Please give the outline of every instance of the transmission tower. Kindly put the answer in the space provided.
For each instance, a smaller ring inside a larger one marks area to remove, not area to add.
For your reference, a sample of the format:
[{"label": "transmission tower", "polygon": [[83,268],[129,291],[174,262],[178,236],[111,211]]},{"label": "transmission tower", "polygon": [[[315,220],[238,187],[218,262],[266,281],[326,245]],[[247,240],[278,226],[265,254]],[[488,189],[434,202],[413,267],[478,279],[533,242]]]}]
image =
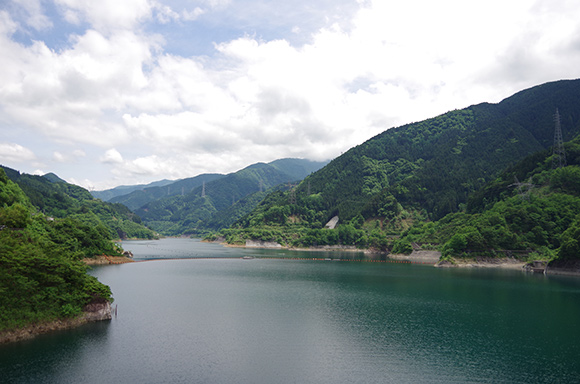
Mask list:
[{"label": "transmission tower", "polygon": [[296,184],[294,184],[288,183],[289,189],[290,189],[289,198],[289,203],[291,204],[295,204],[296,202],[296,189],[295,191]]},{"label": "transmission tower", "polygon": [[555,126],[554,143],[553,147],[552,168],[560,168],[566,166],[566,158],[565,151],[563,143],[561,127],[560,116],[557,108],[554,116]]},{"label": "transmission tower", "polygon": [[205,184],[205,180],[202,184],[202,190],[201,197],[206,197]]},{"label": "transmission tower", "polygon": [[535,186],[532,182],[531,176],[528,181],[529,182],[523,183],[519,182],[518,178],[514,175],[515,182],[508,186],[516,186],[518,190],[518,195],[519,195],[521,199],[528,200],[531,191]]},{"label": "transmission tower", "polygon": [[261,180],[259,180],[259,192],[263,192],[263,181]]}]

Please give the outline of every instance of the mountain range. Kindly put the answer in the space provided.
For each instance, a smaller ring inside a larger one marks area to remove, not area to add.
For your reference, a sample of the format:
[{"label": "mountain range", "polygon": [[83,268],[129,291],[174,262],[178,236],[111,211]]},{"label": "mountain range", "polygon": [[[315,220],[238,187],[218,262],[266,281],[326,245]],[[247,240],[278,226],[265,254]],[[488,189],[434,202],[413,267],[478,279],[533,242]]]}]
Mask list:
[{"label": "mountain range", "polygon": [[[430,243],[446,255],[483,254],[487,257],[507,248],[550,258],[561,254],[564,245],[571,249],[579,248],[580,236],[576,185],[580,185],[577,138],[580,131],[580,80],[564,80],[537,86],[520,92],[496,104],[484,103],[457,110],[423,121],[389,129],[331,161],[327,166],[307,177],[295,188],[270,194],[250,213],[219,234],[228,242],[243,244],[249,239],[278,242],[284,245],[297,247],[337,244],[376,248],[393,252],[410,252],[412,242]],[[554,143],[556,126],[560,127],[565,149],[570,152],[568,167],[553,168],[551,147]],[[529,179],[537,181],[538,187],[530,199],[520,203],[516,186],[537,184]],[[339,220],[335,231],[323,227],[332,218]],[[480,220],[478,215],[490,216],[489,220]]]},{"label": "mountain range", "polygon": [[174,235],[204,232],[210,230],[217,230],[228,226],[255,207],[266,196],[266,191],[285,183],[297,182],[324,166],[327,162],[318,162],[302,159],[281,159],[268,163],[256,163],[236,172],[225,175],[221,174],[204,174],[168,183],[150,185],[131,191],[125,187],[126,194],[119,194],[119,188],[106,191],[92,192],[94,197],[117,193],[108,201],[125,205],[135,212],[149,227],[165,235]]}]

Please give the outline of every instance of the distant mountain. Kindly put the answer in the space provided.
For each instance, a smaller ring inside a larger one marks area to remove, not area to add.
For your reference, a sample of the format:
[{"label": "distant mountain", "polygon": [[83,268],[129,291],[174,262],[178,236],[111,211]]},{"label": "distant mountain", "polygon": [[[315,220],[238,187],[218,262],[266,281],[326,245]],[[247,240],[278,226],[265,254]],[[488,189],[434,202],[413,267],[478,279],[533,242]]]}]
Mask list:
[{"label": "distant mountain", "polygon": [[48,173],[42,176],[53,183],[65,183],[67,182],[56,175],[57,174],[52,173]]},{"label": "distant mountain", "polygon": [[165,180],[156,181],[148,184],[128,185],[118,186],[114,188],[106,190],[100,191],[91,191],[91,194],[96,198],[98,198],[104,201],[109,201],[114,198],[120,196],[126,195],[132,193],[130,192],[138,191],[153,187],[162,187],[169,184],[176,182],[175,180],[171,180],[163,179]]},{"label": "distant mountain", "polygon": [[277,169],[281,172],[287,174],[291,180],[299,181],[303,179],[310,174],[317,171],[326,165],[329,161],[319,162],[301,159],[291,158],[286,158],[273,161],[267,164]]},{"label": "distant mountain", "polygon": [[152,238],[157,237],[155,233],[142,225],[140,218],[123,205],[106,202],[96,199],[85,189],[79,186],[67,183],[54,174],[42,176],[29,175],[7,167],[1,166],[9,179],[16,183],[24,192],[32,205],[48,216],[56,218],[72,218],[95,228],[103,228],[106,234],[110,239],[123,238]]},{"label": "distant mountain", "polygon": [[124,204],[132,210],[135,210],[150,202],[172,196],[183,195],[202,185],[217,179],[224,177],[224,175],[218,174],[203,174],[201,175],[167,183],[157,182],[159,185],[136,190],[126,194],[117,196],[109,199],[110,202]]},{"label": "distant mountain", "polygon": [[[219,229],[231,224],[235,220],[248,212],[259,203],[266,194],[264,192],[283,183],[298,182],[306,176],[325,165],[325,162],[317,162],[301,159],[281,159],[268,164],[262,163],[253,164],[239,171],[226,175],[202,175],[197,177],[198,186],[193,188],[186,188],[177,183],[166,186],[169,190],[168,194],[149,202],[135,210],[147,225],[161,233],[171,235],[204,231],[210,229]],[[213,176],[214,180],[209,180],[204,184],[200,182],[202,176]],[[183,179],[182,182],[192,179]],[[138,191],[132,194],[137,195]]]}]

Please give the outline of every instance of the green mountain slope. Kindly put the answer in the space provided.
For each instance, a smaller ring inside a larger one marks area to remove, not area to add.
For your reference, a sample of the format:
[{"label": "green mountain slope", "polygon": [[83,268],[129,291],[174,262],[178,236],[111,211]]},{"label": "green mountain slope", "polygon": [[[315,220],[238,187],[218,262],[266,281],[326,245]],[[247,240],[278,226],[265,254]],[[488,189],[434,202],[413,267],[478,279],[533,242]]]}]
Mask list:
[{"label": "green mountain slope", "polygon": [[[529,155],[547,148],[552,144],[554,135],[554,112],[559,109],[564,140],[568,140],[580,133],[580,80],[568,80],[544,84],[518,93],[497,104],[481,104],[450,112],[434,118],[388,130],[350,150],[304,180],[292,192],[270,195],[250,214],[239,221],[236,228],[258,229],[262,226],[277,226],[281,228],[321,228],[331,217],[338,215],[342,224],[378,219],[384,233],[398,233],[408,227],[413,220],[435,220],[462,209],[468,203],[468,196],[495,178],[500,171]],[[284,212],[277,220],[272,220],[274,212]]]},{"label": "green mountain slope", "polygon": [[184,179],[158,186],[148,187],[140,190],[136,190],[130,193],[111,198],[110,202],[123,204],[132,210],[135,210],[145,205],[150,202],[172,196],[184,195],[194,189],[214,180],[224,177],[224,175],[218,174],[204,174],[194,177]]},{"label": "green mountain slope", "polygon": [[86,273],[86,267],[80,259],[98,253],[117,254],[112,242],[100,230],[69,218],[55,220],[36,211],[20,187],[6,176],[4,170],[0,168],[0,339],[2,332],[34,323],[38,323],[77,316],[82,312],[84,306],[92,302],[111,300],[111,290]]},{"label": "green mountain slope", "polygon": [[417,224],[404,233],[401,241],[408,243],[415,242],[440,244],[444,257],[493,257],[500,255],[515,253],[533,253],[534,258],[580,259],[580,136],[565,145],[569,165],[564,167],[553,169],[551,151],[542,151],[528,157],[503,172],[494,180],[469,197],[468,211],[449,214],[437,222]]},{"label": "green mountain slope", "polygon": [[247,213],[260,202],[265,195],[265,191],[281,184],[298,181],[315,170],[320,169],[325,163],[299,159],[281,159],[269,164],[261,163],[254,164],[237,172],[226,175],[198,186],[189,192],[186,191],[182,194],[161,198],[146,204],[135,211],[147,225],[159,232],[168,235],[174,235],[188,233],[196,233],[219,229],[231,224],[238,218]]},{"label": "green mountain slope", "polygon": [[141,219],[125,206],[106,202],[96,199],[84,188],[64,182],[54,174],[49,177],[29,175],[6,167],[0,166],[11,180],[17,183],[27,196],[31,204],[46,215],[57,218],[72,218],[94,227],[105,226],[109,238],[152,238],[157,237],[155,233],[141,224]]},{"label": "green mountain slope", "polygon": [[[111,189],[99,191],[91,191],[92,196],[96,198],[100,199],[104,201],[109,201],[116,197],[125,195],[129,194],[133,192],[155,187],[162,187],[166,185],[171,184],[175,182],[175,180],[167,180],[166,179],[158,181],[147,184],[129,185],[118,186]],[[44,175],[45,178],[48,175]]]}]

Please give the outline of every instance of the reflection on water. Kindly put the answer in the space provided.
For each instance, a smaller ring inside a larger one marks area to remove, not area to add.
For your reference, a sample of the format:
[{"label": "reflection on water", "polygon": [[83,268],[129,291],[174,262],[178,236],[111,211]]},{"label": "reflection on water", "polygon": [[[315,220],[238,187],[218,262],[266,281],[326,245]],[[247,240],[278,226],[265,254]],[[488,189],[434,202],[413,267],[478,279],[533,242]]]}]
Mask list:
[{"label": "reflection on water", "polygon": [[[443,270],[420,265],[348,262],[329,262],[322,260],[273,260],[269,257],[322,258],[320,253],[291,253],[287,251],[229,248],[182,239],[167,239],[159,242],[126,242],[122,245],[141,259],[198,257],[198,260],[162,260],[94,268],[92,273],[111,286],[119,309],[119,317],[110,321],[42,337],[32,341],[0,347],[0,381],[23,383],[41,382],[68,383],[134,382],[143,383],[175,382],[230,383],[283,383],[486,382],[491,383],[578,382],[580,343],[580,279],[548,277],[496,270]],[[355,253],[345,252],[345,257],[365,257]],[[242,256],[255,256],[254,260],[241,260]],[[324,259],[339,254],[322,255]]]}]

